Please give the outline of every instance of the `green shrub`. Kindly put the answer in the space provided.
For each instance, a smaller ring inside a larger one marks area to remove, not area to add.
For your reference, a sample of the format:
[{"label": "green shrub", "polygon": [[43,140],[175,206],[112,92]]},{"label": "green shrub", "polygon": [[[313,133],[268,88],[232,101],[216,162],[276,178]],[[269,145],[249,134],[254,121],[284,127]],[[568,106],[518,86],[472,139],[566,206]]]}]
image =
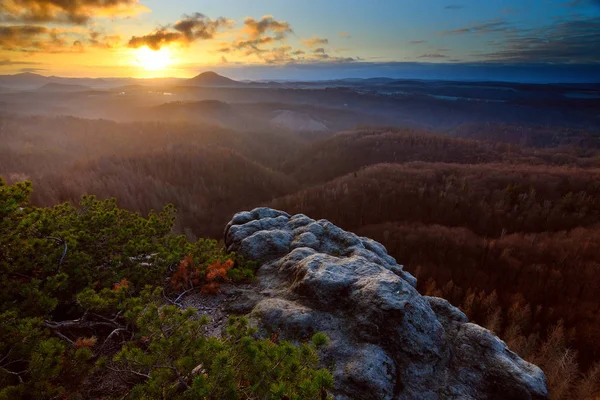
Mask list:
[{"label": "green shrub", "polygon": [[[170,297],[178,294],[172,286],[163,291],[162,286],[187,258],[199,273],[198,286],[247,280],[253,278],[256,265],[228,252],[214,240],[200,240],[190,244],[184,236],[171,234],[176,214],[173,206],[167,206],[159,213],[152,212],[147,217],[119,208],[115,199],[101,200],[86,195],[77,206],[67,203],[48,208],[30,206],[31,183],[26,182],[8,186],[0,178],[0,399],[87,398],[91,386],[118,372],[122,385],[98,396],[106,398],[112,396],[143,399],[299,398],[323,398],[334,383],[328,371],[315,369],[318,364],[316,349],[327,340],[318,334],[312,343],[298,347],[254,338],[254,331],[243,318],[230,320],[223,338],[210,338],[205,335],[206,317],[199,317],[194,309],[181,310]],[[192,285],[178,288],[188,290],[197,288]]]}]

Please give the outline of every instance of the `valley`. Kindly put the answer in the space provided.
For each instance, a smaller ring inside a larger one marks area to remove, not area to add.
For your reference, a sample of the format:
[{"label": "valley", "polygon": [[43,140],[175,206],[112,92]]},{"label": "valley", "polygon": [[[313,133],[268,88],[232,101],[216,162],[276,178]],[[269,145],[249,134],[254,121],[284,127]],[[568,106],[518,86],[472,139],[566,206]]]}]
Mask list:
[{"label": "valley", "polygon": [[[30,180],[34,187],[32,202],[39,206],[50,206],[67,201],[76,202],[86,193],[102,199],[117,197],[120,207],[146,215],[172,202],[178,212],[174,229],[192,240],[203,237],[223,240],[223,228],[234,213],[262,206],[326,219],[342,228],[380,241],[400,264],[418,279],[418,290],[423,294],[445,297],[476,322],[499,334],[517,353],[541,366],[547,373],[551,390],[559,390],[567,373],[573,375],[568,387],[578,387],[600,362],[600,303],[597,298],[600,238],[600,107],[597,85],[532,85],[491,82],[450,82],[377,79],[306,82],[236,82],[212,73],[189,80],[78,80],[36,76],[0,77],[0,173],[9,183]],[[546,347],[558,340],[555,353],[544,353]],[[575,354],[567,364],[561,357]]]}]

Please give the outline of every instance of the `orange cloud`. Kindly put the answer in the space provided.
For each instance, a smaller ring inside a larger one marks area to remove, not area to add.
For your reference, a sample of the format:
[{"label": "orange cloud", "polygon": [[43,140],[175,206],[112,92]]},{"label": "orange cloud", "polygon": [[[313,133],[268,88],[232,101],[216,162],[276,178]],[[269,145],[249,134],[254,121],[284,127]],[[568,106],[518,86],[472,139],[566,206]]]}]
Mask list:
[{"label": "orange cloud", "polygon": [[276,37],[282,37],[289,33],[293,32],[288,22],[275,20],[272,15],[265,15],[259,21],[249,17],[244,20],[244,27],[243,32],[249,35],[250,37],[255,38],[259,37],[265,33],[270,31],[275,33]]},{"label": "orange cloud", "polygon": [[221,28],[231,26],[233,22],[225,18],[220,18],[213,20],[200,13],[196,13],[192,15],[184,15],[183,18],[172,25],[160,28],[149,34],[142,36],[133,36],[128,43],[128,47],[137,48],[146,46],[153,50],[158,50],[162,47],[174,43],[187,45],[197,40],[201,40],[212,39],[217,31]]},{"label": "orange cloud", "polygon": [[[318,47],[309,54],[300,49],[295,49],[286,44],[288,34],[293,33],[292,27],[285,21],[276,20],[272,15],[266,15],[260,19],[246,18],[240,32],[241,36],[230,42],[221,43],[217,52],[246,57],[252,57],[256,60],[269,64],[324,62],[349,62],[355,60],[349,57],[335,57],[328,55],[324,47]],[[324,45],[329,43],[328,39],[314,36],[310,38],[301,40],[305,46],[312,49],[320,45]]]},{"label": "orange cloud", "polygon": [[92,30],[87,30],[80,28],[49,28],[44,26],[32,25],[13,25],[11,26],[0,26],[0,49],[7,51],[33,53],[53,53],[84,52],[87,45],[103,48],[111,48],[117,46],[120,41],[120,37],[113,35],[103,35]]},{"label": "orange cloud", "polygon": [[50,22],[80,24],[86,24],[94,17],[105,17],[128,16],[136,15],[142,12],[150,11],[147,7],[140,5],[138,0],[2,0],[0,3],[0,19],[7,21],[32,22]]},{"label": "orange cloud", "polygon": [[[290,24],[285,21],[276,20],[273,16],[267,15],[258,20],[249,17],[244,20],[244,25],[240,32],[242,36],[228,43],[224,43],[218,51],[224,53],[240,52],[245,56],[256,56],[264,61],[270,62],[274,62],[285,58],[289,50],[286,46],[281,45],[286,39],[288,34],[293,32]],[[264,47],[267,46],[275,46],[279,43],[280,47]]]},{"label": "orange cloud", "polygon": [[309,39],[303,39],[302,42],[305,46],[312,49],[318,45],[324,45],[329,44],[329,42],[327,38],[320,38],[315,36]]}]

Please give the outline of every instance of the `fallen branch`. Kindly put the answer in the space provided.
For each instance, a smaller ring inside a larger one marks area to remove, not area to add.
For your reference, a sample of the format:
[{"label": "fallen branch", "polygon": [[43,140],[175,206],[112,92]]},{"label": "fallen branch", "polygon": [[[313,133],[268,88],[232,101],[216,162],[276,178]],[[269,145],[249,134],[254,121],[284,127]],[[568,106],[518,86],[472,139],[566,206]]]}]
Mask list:
[{"label": "fallen branch", "polygon": [[170,299],[165,293],[164,288],[162,294],[166,301],[173,305],[175,305],[181,308],[183,306],[179,301],[187,294],[197,289],[199,289],[199,287],[193,287],[191,288],[186,290],[179,294],[175,300]]},{"label": "fallen branch", "polygon": [[123,327],[115,322],[108,322],[88,321],[81,319],[71,320],[58,322],[50,321],[45,321],[44,326],[48,328],[53,330],[68,329],[93,329],[99,327],[121,328]]},{"label": "fallen branch", "polygon": [[113,368],[109,366],[106,367],[106,368],[114,372],[123,373],[131,373],[138,376],[142,377],[146,379],[150,379],[150,375],[135,371],[136,370],[124,370]]},{"label": "fallen branch", "polygon": [[174,305],[177,305],[174,301],[169,298],[165,293],[165,289],[163,287],[162,294],[163,296],[166,301]]},{"label": "fallen branch", "polygon": [[7,369],[3,367],[0,367],[0,371],[1,370],[8,374],[16,376],[18,377],[20,383],[23,384],[24,382],[21,376],[21,374],[22,374],[28,371],[16,372],[14,372]]},{"label": "fallen branch", "polygon": [[102,348],[107,344],[112,337],[120,332],[124,331],[126,332],[128,331],[127,328],[117,328],[110,333],[103,343]]},{"label": "fallen branch", "polygon": [[183,292],[175,299],[174,304],[182,306],[179,304],[179,300],[188,293],[199,288],[196,287],[193,287]]},{"label": "fallen branch", "polygon": [[66,341],[73,346],[74,345],[74,341],[73,341],[63,334],[57,330],[53,330],[53,333],[60,338]]}]

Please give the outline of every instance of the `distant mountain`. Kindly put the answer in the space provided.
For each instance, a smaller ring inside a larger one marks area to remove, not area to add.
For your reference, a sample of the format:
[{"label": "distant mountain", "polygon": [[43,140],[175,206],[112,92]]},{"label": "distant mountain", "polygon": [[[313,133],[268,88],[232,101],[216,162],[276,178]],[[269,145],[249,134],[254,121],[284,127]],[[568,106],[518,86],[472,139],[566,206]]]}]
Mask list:
[{"label": "distant mountain", "polygon": [[352,83],[375,84],[383,84],[388,83],[394,81],[394,79],[385,77],[376,77],[372,78],[347,78],[335,80],[331,81],[333,82]]},{"label": "distant mountain", "polygon": [[47,77],[38,74],[30,73],[19,73],[21,74],[7,75],[0,75],[0,83],[2,86],[20,88],[29,88],[38,87],[50,81]]},{"label": "distant mountain", "polygon": [[73,84],[53,83],[52,82],[46,84],[37,90],[43,91],[62,92],[76,92],[88,90],[91,88],[84,85]]},{"label": "distant mountain", "polygon": [[187,83],[197,86],[231,86],[240,85],[241,83],[220,75],[211,71],[207,71],[209,72],[204,72],[191,79],[187,80]]}]

